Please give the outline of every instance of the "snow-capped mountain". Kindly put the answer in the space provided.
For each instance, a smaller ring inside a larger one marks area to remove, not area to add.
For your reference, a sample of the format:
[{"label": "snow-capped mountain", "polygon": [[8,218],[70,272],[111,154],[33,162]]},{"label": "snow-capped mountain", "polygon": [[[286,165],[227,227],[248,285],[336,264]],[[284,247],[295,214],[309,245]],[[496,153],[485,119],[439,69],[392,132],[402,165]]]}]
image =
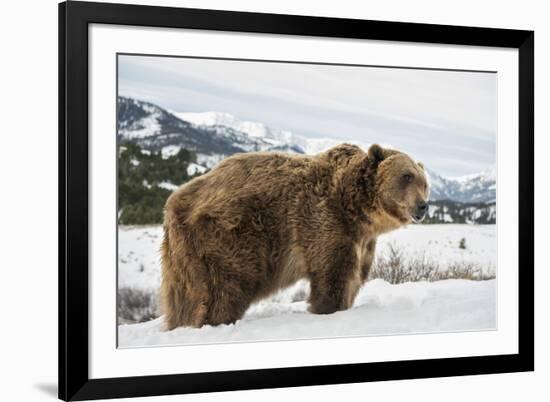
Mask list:
[{"label": "snow-capped mountain", "polygon": [[229,129],[219,133],[215,130],[207,132],[191,123],[180,119],[173,114],[154,104],[130,98],[118,97],[118,134],[120,139],[133,142],[145,149],[171,154],[175,154],[179,149],[184,148],[205,155],[229,155],[239,152],[246,152],[264,150],[269,148],[271,144],[264,142],[260,139],[251,138],[246,134]]},{"label": "snow-capped mountain", "polygon": [[439,175],[429,170],[427,172],[431,190],[430,199],[435,200],[445,200],[445,199],[463,202],[494,202],[496,199],[496,168],[493,167],[479,173],[455,178],[447,178]]},{"label": "snow-capped mountain", "polygon": [[201,126],[210,127],[215,126],[228,127],[247,134],[251,137],[260,138],[274,138],[274,134],[270,128],[259,122],[241,121],[231,114],[223,112],[211,112],[193,113],[173,112],[176,116],[197,126]]},{"label": "snow-capped mountain", "polygon": [[[260,139],[270,144],[277,150],[309,154],[316,154],[324,151],[342,142],[331,138],[309,138],[297,135],[287,130],[274,130],[267,126],[261,123],[248,121],[243,121],[228,113],[220,112],[186,113],[176,112],[175,115],[183,120],[191,123],[198,127],[208,130],[214,130],[221,134],[227,130],[232,130],[243,133],[252,138]],[[368,145],[358,142],[353,143],[363,147],[368,147]]]},{"label": "snow-capped mountain", "polygon": [[[181,148],[196,152],[198,164],[211,169],[225,157],[238,152],[277,151],[306,154],[315,154],[326,150],[342,142],[329,138],[310,138],[301,136],[286,130],[275,130],[261,123],[240,120],[229,113],[217,112],[189,113],[171,112],[151,103],[125,97],[118,97],[118,134],[120,139],[136,143],[145,150],[160,151],[166,157],[177,154]],[[431,191],[430,200],[451,200],[461,202],[494,202],[496,198],[496,169],[492,168],[480,173],[456,178],[447,178],[427,169]],[[355,142],[366,150],[370,144]]]}]

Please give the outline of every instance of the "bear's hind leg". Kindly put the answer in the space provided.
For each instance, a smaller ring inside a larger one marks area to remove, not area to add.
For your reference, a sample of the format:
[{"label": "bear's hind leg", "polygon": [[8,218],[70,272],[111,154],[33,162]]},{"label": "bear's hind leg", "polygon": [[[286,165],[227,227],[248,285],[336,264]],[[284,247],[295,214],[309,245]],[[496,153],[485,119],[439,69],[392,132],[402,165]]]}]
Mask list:
[{"label": "bear's hind leg", "polygon": [[[164,316],[165,326],[167,330],[182,326],[200,327],[204,325],[207,311],[208,295],[206,284],[201,274],[205,269],[201,264],[200,260],[182,247],[171,247],[167,231],[161,247],[162,279],[160,297],[160,311]],[[179,244],[186,244],[181,240],[178,236]],[[175,237],[173,232],[171,237]]]}]

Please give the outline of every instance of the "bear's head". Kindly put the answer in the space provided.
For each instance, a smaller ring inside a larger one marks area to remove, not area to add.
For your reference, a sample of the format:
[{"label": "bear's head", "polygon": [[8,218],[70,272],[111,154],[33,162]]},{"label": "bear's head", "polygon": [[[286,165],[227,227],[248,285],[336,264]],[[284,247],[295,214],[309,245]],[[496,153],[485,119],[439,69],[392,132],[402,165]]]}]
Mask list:
[{"label": "bear's head", "polygon": [[424,219],[428,211],[429,186],[422,164],[416,162],[406,154],[398,151],[385,149],[375,143],[369,148],[367,156],[367,163],[374,189],[374,205],[379,212],[402,225],[412,222],[418,223]]}]

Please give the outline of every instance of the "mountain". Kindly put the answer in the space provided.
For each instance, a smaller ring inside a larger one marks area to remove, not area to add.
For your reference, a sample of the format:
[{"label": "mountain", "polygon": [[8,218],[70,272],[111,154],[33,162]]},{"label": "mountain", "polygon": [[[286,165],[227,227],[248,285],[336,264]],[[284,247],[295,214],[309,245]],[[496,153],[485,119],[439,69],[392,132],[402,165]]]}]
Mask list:
[{"label": "mountain", "polygon": [[132,142],[147,150],[165,152],[169,154],[175,154],[181,149],[187,149],[203,155],[229,155],[239,152],[249,152],[269,149],[272,145],[262,140],[252,138],[241,132],[230,129],[221,131],[214,128],[210,130],[205,130],[179,118],[173,114],[151,103],[129,98],[119,97],[117,114],[118,118],[118,135],[120,140]]},{"label": "mountain", "polygon": [[447,178],[439,175],[427,169],[428,179],[430,183],[430,199],[435,200],[452,200],[462,202],[494,202],[496,199],[496,169],[493,167],[482,172],[466,176],[455,178]]},{"label": "mountain", "polygon": [[[298,135],[286,130],[275,130],[261,123],[241,120],[228,113],[220,112],[188,113],[171,112],[152,103],[125,97],[118,97],[118,136],[121,141],[127,141],[138,145],[145,150],[162,153],[165,158],[175,155],[182,149],[193,151],[196,155],[197,164],[210,169],[224,158],[237,152],[276,151],[305,154],[315,154],[326,150],[342,142],[332,138],[309,138]],[[456,178],[448,178],[427,169],[431,192],[430,199],[435,201],[448,200],[463,203],[490,203],[496,201],[496,171],[494,167],[480,173]],[[353,142],[365,149],[370,145],[366,143]]]}]

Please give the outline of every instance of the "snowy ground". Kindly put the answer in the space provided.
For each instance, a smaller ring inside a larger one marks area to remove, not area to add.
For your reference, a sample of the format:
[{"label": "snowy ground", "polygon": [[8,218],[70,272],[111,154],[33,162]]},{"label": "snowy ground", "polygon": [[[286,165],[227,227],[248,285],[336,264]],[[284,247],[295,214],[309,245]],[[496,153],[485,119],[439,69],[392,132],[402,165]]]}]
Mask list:
[{"label": "snowy ground", "polygon": [[162,318],[144,323],[119,326],[119,347],[254,341],[264,340],[305,339],[345,336],[387,335],[394,334],[496,329],[496,281],[447,280],[436,282],[421,282],[392,285],[378,278],[369,282],[362,288],[352,309],[329,315],[314,315],[308,313],[303,291],[307,284],[302,282],[287,290],[281,300],[268,300],[251,306],[242,320],[230,325],[206,326],[199,329],[181,327],[171,331],[162,331]]},{"label": "snowy ground", "polygon": [[[243,319],[235,324],[212,327],[206,326],[200,329],[181,328],[167,332],[162,332],[162,320],[158,319],[144,323],[119,326],[119,347],[158,345],[284,339],[452,331],[484,330],[496,328],[496,280],[482,281],[454,280],[408,283],[393,285],[377,279],[368,282],[361,290],[352,309],[325,316],[307,314],[307,303],[308,283],[303,281],[265,300],[250,307]],[[391,243],[402,247],[408,257],[423,257],[436,261],[442,266],[454,262],[471,262],[496,270],[496,225],[454,225],[413,225],[380,237],[376,253],[383,253]],[[119,231],[119,288],[129,288],[148,291],[156,291],[160,284],[159,250],[162,233],[161,225],[141,227],[121,227]],[[462,238],[466,238],[466,249],[461,249],[457,246]]]}]

